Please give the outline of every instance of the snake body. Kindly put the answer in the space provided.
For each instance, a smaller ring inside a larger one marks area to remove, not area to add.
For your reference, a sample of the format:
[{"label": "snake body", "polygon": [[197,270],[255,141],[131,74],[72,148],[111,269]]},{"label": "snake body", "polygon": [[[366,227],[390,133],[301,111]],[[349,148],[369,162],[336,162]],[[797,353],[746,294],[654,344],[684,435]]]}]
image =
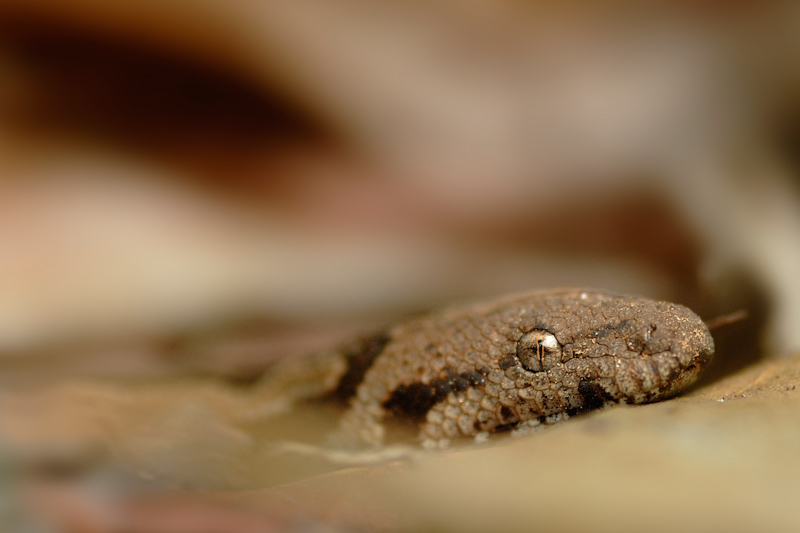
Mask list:
[{"label": "snake body", "polygon": [[492,301],[448,309],[404,322],[333,352],[339,359],[335,378],[327,382],[339,397],[349,397],[349,407],[342,420],[343,431],[375,446],[386,441],[386,426],[392,420],[414,425],[421,443],[441,446],[454,439],[522,428],[613,403],[648,403],[669,397],[693,382],[700,371],[712,358],[715,345],[706,325],[694,312],[680,305],[633,296],[621,296],[586,290],[558,290],[512,295]]}]

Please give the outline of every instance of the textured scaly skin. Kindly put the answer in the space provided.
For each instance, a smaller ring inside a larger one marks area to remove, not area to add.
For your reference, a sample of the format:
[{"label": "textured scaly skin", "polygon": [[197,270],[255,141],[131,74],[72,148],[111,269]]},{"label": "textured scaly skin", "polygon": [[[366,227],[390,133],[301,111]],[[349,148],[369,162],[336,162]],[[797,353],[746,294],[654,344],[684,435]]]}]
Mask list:
[{"label": "textured scaly skin", "polygon": [[398,324],[379,334],[354,340],[340,349],[278,364],[265,378],[265,387],[288,402],[332,393],[350,403],[341,424],[344,435],[375,446],[384,443],[387,426],[399,421],[417,425],[419,439],[424,445],[441,446],[454,439],[519,428],[520,432],[537,424],[613,403],[648,403],[669,397],[693,382],[714,353],[714,342],[705,324],[694,312],[680,305],[632,296],[618,296],[595,291],[570,289],[517,294],[487,302],[448,309]]},{"label": "textured scaly skin", "polygon": [[384,422],[395,417],[418,423],[420,440],[430,443],[502,430],[563,413],[571,414],[616,402],[643,403],[662,400],[692,383],[713,354],[714,342],[704,322],[690,310],[680,305],[641,298],[578,290],[559,290],[509,296],[495,301],[446,310],[397,325],[348,354],[350,360],[360,355],[362,376],[343,421],[345,431],[368,443],[379,444],[384,440]]}]

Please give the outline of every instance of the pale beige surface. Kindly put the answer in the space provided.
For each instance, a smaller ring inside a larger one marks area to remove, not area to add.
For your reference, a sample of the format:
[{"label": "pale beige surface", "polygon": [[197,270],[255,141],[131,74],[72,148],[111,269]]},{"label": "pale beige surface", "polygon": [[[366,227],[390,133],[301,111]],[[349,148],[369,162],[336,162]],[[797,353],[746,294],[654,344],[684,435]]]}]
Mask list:
[{"label": "pale beige surface", "polygon": [[[372,530],[529,530],[533,524],[548,530],[639,531],[673,531],[688,528],[697,531],[790,531],[800,526],[796,502],[800,494],[800,455],[796,452],[800,434],[800,358],[758,364],[682,398],[645,406],[613,408],[574,418],[523,438],[496,438],[487,445],[424,453],[412,450],[390,450],[382,462],[373,454],[349,457],[373,463],[365,466],[332,463],[317,456],[277,450],[275,444],[285,439],[319,443],[338,412],[318,403],[285,415],[278,414],[284,406],[264,389],[239,390],[204,381],[141,386],[82,383],[47,392],[46,417],[29,408],[11,415],[21,405],[5,400],[1,422],[4,435],[17,438],[29,454],[58,450],[76,457],[89,446],[104,450],[99,461],[147,479],[213,490],[222,500],[243,503],[277,517],[307,516],[344,527],[357,525]],[[230,489],[250,487],[245,493]]]},{"label": "pale beige surface", "polygon": [[323,513],[338,509],[343,520],[361,521],[361,508],[382,509],[385,517],[402,517],[399,522],[381,525],[416,529],[458,531],[520,530],[575,531],[793,531],[800,527],[800,510],[796,507],[800,492],[800,456],[796,451],[800,432],[800,358],[773,363],[763,363],[684,398],[646,406],[616,408],[574,419],[529,437],[480,448],[431,455],[403,466],[344,472],[291,484],[252,497],[252,501],[301,500],[305,497],[321,499]]}]

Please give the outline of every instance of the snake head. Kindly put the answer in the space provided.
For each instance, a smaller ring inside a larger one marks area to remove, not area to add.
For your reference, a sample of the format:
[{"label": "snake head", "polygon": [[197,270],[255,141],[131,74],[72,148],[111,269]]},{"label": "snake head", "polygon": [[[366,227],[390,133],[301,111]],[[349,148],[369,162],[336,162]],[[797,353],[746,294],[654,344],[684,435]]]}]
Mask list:
[{"label": "snake head", "polygon": [[594,408],[605,402],[647,403],[669,397],[695,381],[702,368],[711,360],[714,350],[714,342],[705,324],[695,313],[681,305],[638,297],[617,296],[593,292],[566,292],[551,295],[552,301],[545,307],[560,310],[548,318],[546,314],[530,317],[535,322],[519,341],[517,355],[523,367],[533,372],[549,371],[556,374],[562,370],[570,383],[576,382],[580,409]]}]

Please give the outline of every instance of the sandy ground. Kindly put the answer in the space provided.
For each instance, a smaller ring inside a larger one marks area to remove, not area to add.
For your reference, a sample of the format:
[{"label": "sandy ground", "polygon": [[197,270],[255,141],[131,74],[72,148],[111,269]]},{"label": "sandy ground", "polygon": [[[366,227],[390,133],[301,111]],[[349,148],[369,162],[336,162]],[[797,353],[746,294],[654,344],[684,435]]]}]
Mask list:
[{"label": "sandy ground", "polygon": [[701,389],[685,397],[654,405],[615,408],[571,420],[532,436],[487,447],[432,455],[409,463],[347,471],[309,479],[249,495],[250,501],[262,503],[266,497],[275,505],[319,498],[322,516],[331,515],[358,523],[364,508],[374,512],[373,523],[385,529],[469,531],[505,530],[594,531],[748,531],[792,531],[800,525],[800,515],[795,504],[800,493],[797,480],[800,469],[796,447],[798,430],[800,359],[758,364],[716,384]]},{"label": "sandy ground", "polygon": [[[249,516],[259,525],[272,521],[289,531],[303,523],[320,523],[335,530],[442,531],[530,530],[667,531],[689,528],[694,531],[790,531],[800,526],[797,441],[800,436],[800,357],[759,363],[679,398],[646,406],[620,406],[573,418],[520,438],[501,436],[486,443],[433,452],[404,448],[340,458],[287,448],[287,442],[320,443],[338,411],[323,404],[306,405],[286,416],[281,401],[255,386],[245,390],[209,381],[138,385],[81,383],[45,392],[46,411],[36,411],[26,394],[27,409],[5,400],[2,423],[4,435],[17,438],[31,463],[46,456],[31,500],[60,522],[93,524],[102,531],[117,531],[107,524],[131,523],[131,502],[136,503],[143,530],[161,525],[166,514],[178,523],[191,523],[209,509],[219,508],[232,532]],[[75,505],[64,506],[63,500],[78,494],[84,503],[76,519]],[[62,472],[60,489],[54,489],[54,472]],[[25,414],[14,420],[11,411]]]}]

